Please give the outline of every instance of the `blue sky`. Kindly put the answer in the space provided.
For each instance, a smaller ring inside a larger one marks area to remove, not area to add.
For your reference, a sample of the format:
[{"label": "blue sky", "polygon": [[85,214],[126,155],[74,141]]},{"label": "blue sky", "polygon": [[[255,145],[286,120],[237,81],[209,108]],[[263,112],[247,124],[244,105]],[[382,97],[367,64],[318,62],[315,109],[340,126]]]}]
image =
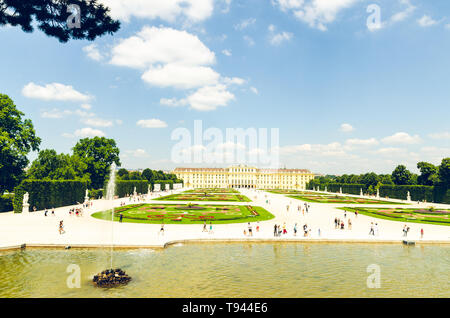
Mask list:
[{"label": "blue sky", "polygon": [[[428,1],[410,0],[244,0],[153,0],[145,2],[134,0],[102,0],[122,23],[121,30],[112,36],[105,36],[93,42],[77,41],[62,44],[38,31],[27,35],[17,28],[0,28],[1,92],[9,95],[34,124],[42,142],[41,149],[50,148],[67,153],[81,137],[97,135],[115,139],[119,145],[123,167],[169,169],[182,165],[171,161],[171,150],[177,141],[171,140],[171,133],[180,126],[192,130],[194,120],[202,120],[204,128],[215,127],[225,132],[225,128],[280,128],[280,165],[292,168],[305,168],[317,173],[390,173],[397,164],[405,164],[414,172],[417,161],[427,161],[438,164],[442,158],[450,156],[449,100],[450,48],[450,2],[443,0]],[[381,19],[375,28],[368,27],[367,7],[375,3],[380,10]],[[227,166],[207,163],[202,166]]]}]

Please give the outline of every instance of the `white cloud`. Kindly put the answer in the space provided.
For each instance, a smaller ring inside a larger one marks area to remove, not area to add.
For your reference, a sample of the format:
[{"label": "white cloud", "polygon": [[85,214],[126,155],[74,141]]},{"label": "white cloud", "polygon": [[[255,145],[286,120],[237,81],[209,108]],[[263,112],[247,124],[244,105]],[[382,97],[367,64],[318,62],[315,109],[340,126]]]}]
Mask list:
[{"label": "white cloud", "polygon": [[174,107],[185,106],[188,104],[186,99],[179,99],[179,100],[175,98],[161,98],[159,103],[165,106]]},{"label": "white cloud", "polygon": [[428,27],[437,24],[438,22],[434,20],[429,16],[428,15],[424,15],[423,17],[417,20],[418,24],[422,27]]},{"label": "white cloud", "polygon": [[450,139],[450,132],[443,132],[441,133],[433,133],[428,135],[430,138],[435,139]]},{"label": "white cloud", "polygon": [[254,87],[250,87],[250,89],[254,94],[258,95],[259,94],[258,89]]},{"label": "white cloud", "polygon": [[200,22],[208,18],[212,15],[214,7],[214,0],[153,0],[149,1],[143,0],[102,0],[100,1],[110,8],[112,17],[127,22],[133,17],[151,19],[155,19],[159,18],[168,22],[175,22],[180,19],[186,19],[191,22]]},{"label": "white cloud", "polygon": [[125,151],[126,154],[129,154],[133,156],[134,157],[140,158],[149,157],[149,154],[143,149],[142,149],[138,148],[140,149],[130,150]]},{"label": "white cloud", "polygon": [[210,51],[199,39],[196,35],[191,34],[185,31],[181,31],[170,28],[146,27],[136,34],[126,39],[121,40],[112,50],[112,56],[110,63],[116,65],[129,67],[143,70],[142,79],[149,84],[161,87],[173,87],[181,89],[190,89],[208,85],[213,85],[218,83],[220,75],[210,67],[216,61],[214,52]]},{"label": "white cloud", "polygon": [[145,26],[135,35],[120,41],[112,50],[112,57],[110,63],[116,65],[142,69],[163,64],[177,64],[194,66],[197,65],[209,65],[215,63],[215,54],[211,51],[200,41],[198,37],[185,31],[181,31],[170,28],[160,27],[162,28]]},{"label": "white cloud", "polygon": [[41,113],[41,117],[44,118],[55,119],[59,119],[67,116],[72,114],[72,112],[68,110],[60,110],[56,108],[53,109],[49,111],[45,111]]},{"label": "white cloud", "polygon": [[96,44],[91,44],[89,45],[82,48],[84,49],[82,49],[86,54],[88,57],[96,61],[100,61],[103,60],[104,57],[100,52]]},{"label": "white cloud", "polygon": [[113,122],[109,120],[106,120],[98,118],[84,118],[86,119],[82,119],[82,123],[88,125],[96,127],[109,127],[113,126]]},{"label": "white cloud", "polygon": [[360,0],[311,0],[307,1],[299,0],[272,0],[272,3],[280,8],[283,12],[292,12],[296,18],[309,25],[311,27],[324,31],[328,30],[326,25],[335,21],[340,11],[349,8]]},{"label": "white cloud", "polygon": [[235,99],[235,96],[231,92],[227,91],[225,85],[219,84],[220,85],[202,87],[195,92],[186,99],[192,109],[203,111],[209,111],[214,110],[221,106],[226,106],[230,101]]},{"label": "white cloud", "polygon": [[410,3],[410,0],[401,0],[400,3],[404,5],[406,5],[406,9],[393,15],[390,19],[391,23],[400,22],[408,18],[415,10],[417,8]]},{"label": "white cloud", "polygon": [[372,146],[377,145],[380,143],[374,138],[370,138],[368,139],[348,139],[346,142],[347,145],[352,146]]},{"label": "white cloud", "polygon": [[248,46],[253,46],[255,45],[255,41],[250,37],[246,35],[244,36],[243,37],[244,41],[246,42]]},{"label": "white cloud", "polygon": [[93,107],[89,104],[83,104],[80,106],[82,109],[89,110]]},{"label": "white cloud", "polygon": [[256,19],[254,18],[250,18],[243,20],[238,24],[237,24],[234,26],[235,30],[243,30],[256,23]]},{"label": "white cloud", "polygon": [[77,137],[83,137],[81,138],[90,137],[96,137],[94,136],[104,137],[105,135],[105,133],[104,132],[100,130],[87,127],[85,128],[79,129],[75,131],[74,135]]},{"label": "white cloud", "polygon": [[351,125],[347,123],[343,123],[340,127],[340,131],[345,132],[349,132],[354,131],[354,127]]},{"label": "white cloud", "polygon": [[391,136],[386,137],[382,139],[382,142],[388,144],[416,144],[421,142],[421,138],[417,135],[412,136],[407,133],[403,132],[399,132]]},{"label": "white cloud", "polygon": [[74,135],[69,133],[62,133],[61,136],[65,138],[74,138]]},{"label": "white cloud", "polygon": [[231,56],[232,54],[231,50],[225,49],[222,51],[223,54],[227,56]]},{"label": "white cloud", "polygon": [[139,120],[137,123],[137,125],[143,128],[163,128],[167,127],[167,123],[159,119],[148,119],[146,120]]},{"label": "white cloud", "polygon": [[227,77],[223,78],[223,83],[225,83],[227,85],[242,85],[246,83],[246,80],[245,80],[241,78],[236,77],[230,78]]},{"label": "white cloud", "polygon": [[58,83],[53,83],[42,86],[36,84],[30,81],[22,90],[22,94],[26,97],[48,101],[78,101],[85,102],[91,99],[91,97],[87,95],[81,93],[77,91],[71,86]]},{"label": "white cloud", "polygon": [[301,8],[304,3],[304,0],[272,0],[272,4],[276,6],[279,6],[281,10],[285,12],[291,9],[297,9]]},{"label": "white cloud", "polygon": [[162,87],[173,87],[183,89],[189,89],[206,85],[214,84],[218,82],[220,75],[209,67],[184,65],[180,64],[167,64],[166,66],[151,68],[142,75],[142,79],[146,82],[152,85]]},{"label": "white cloud", "polygon": [[269,25],[268,29],[269,31],[269,40],[270,44],[276,46],[281,44],[282,42],[291,40],[293,36],[293,34],[289,32],[285,32],[285,31],[278,33],[275,32],[276,27],[273,25]]}]

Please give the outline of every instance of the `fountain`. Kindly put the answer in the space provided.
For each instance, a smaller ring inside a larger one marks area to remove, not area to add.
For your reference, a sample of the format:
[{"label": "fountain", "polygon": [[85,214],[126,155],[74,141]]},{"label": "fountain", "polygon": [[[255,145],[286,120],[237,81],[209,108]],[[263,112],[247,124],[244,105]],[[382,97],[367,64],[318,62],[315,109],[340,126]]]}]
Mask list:
[{"label": "fountain", "polygon": [[[110,269],[107,269],[98,274],[93,277],[94,284],[98,287],[113,287],[124,284],[126,284],[132,279],[125,272],[120,269],[113,269],[113,254],[114,222],[114,202],[115,190],[116,168],[116,164],[113,162],[110,168],[110,175],[107,187],[106,200],[110,201],[111,207],[111,246],[110,265]],[[136,193],[136,188],[134,190]]]}]

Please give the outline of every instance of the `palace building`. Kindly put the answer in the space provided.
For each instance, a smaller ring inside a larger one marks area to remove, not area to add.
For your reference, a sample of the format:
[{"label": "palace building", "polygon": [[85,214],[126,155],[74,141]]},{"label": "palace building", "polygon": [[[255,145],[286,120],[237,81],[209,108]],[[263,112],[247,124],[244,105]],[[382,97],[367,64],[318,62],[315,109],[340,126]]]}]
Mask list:
[{"label": "palace building", "polygon": [[201,188],[244,188],[267,189],[291,189],[302,190],[306,189],[306,185],[310,180],[314,179],[314,174],[308,170],[304,169],[257,169],[259,168],[243,165],[239,165],[226,168],[177,168],[172,171],[178,178],[184,180],[184,187]]}]

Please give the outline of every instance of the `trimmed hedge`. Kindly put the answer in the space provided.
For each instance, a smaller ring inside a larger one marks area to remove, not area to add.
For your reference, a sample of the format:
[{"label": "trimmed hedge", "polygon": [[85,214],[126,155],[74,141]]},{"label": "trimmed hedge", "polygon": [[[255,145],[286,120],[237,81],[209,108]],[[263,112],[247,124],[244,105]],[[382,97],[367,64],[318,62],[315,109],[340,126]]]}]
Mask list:
[{"label": "trimmed hedge", "polygon": [[8,212],[13,211],[13,201],[14,195],[10,194],[6,195],[0,196],[0,212]]},{"label": "trimmed hedge", "polygon": [[[128,195],[133,195],[134,189],[135,186],[136,188],[136,192],[139,194],[145,194],[148,192],[148,188],[149,182],[146,180],[117,180],[116,182],[116,186],[115,195],[119,197],[124,197]],[[104,196],[106,196],[106,193],[104,193]],[[106,185],[105,188],[106,190]],[[106,191],[105,189],[104,192]]]},{"label": "trimmed hedge", "polygon": [[87,183],[82,181],[74,180],[24,180],[20,185],[15,188],[14,192],[15,194],[13,202],[14,212],[18,213],[22,212],[23,195],[27,192],[29,193],[29,199],[30,209],[36,207],[38,211],[47,208],[54,208],[64,206],[73,205],[79,203],[84,202],[85,191],[87,188]]},{"label": "trimmed hedge", "polygon": [[[387,197],[397,199],[406,200],[408,191],[410,192],[412,202],[413,201],[423,201],[450,204],[450,190],[441,185],[437,186],[409,185],[381,185],[379,189],[380,191],[380,197]],[[342,187],[342,194],[350,194],[359,195],[361,187],[366,194],[368,188],[363,184],[354,184],[332,183],[320,184],[320,190],[324,191],[326,186],[328,192],[340,193],[339,192],[340,187]],[[313,186],[309,183],[307,189],[314,190],[318,185]]]},{"label": "trimmed hedge", "polygon": [[[332,192],[339,193],[341,186],[342,188],[342,193],[358,195],[360,195],[360,193],[361,189],[366,190],[364,184],[349,184],[335,183],[331,183],[326,185],[327,186],[327,190],[328,192]],[[325,187],[324,185],[320,187],[322,191],[324,191]]]},{"label": "trimmed hedge", "polygon": [[100,199],[104,196],[103,195],[104,190],[102,189],[97,189],[99,190],[94,189],[90,189],[92,190],[89,190],[88,195],[90,199]]},{"label": "trimmed hedge", "polygon": [[426,200],[427,202],[431,202],[435,201],[433,194],[433,186],[411,185],[381,185],[380,188],[380,197],[386,197],[404,200],[406,200],[408,191],[410,192],[412,202],[413,201],[421,201]]}]

